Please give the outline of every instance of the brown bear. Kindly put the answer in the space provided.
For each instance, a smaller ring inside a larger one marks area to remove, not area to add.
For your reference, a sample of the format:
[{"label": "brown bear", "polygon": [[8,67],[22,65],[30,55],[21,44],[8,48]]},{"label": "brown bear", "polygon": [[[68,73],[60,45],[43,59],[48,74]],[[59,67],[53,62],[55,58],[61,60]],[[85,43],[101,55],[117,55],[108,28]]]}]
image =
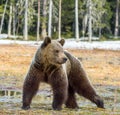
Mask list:
[{"label": "brown bear", "polygon": [[52,40],[48,37],[47,36],[44,40],[44,41],[38,49],[33,59],[28,72],[26,76],[23,87],[23,97],[22,104],[23,102],[22,108],[25,109],[25,110],[30,108],[30,105],[33,97],[36,93],[39,87],[40,82],[45,82],[51,85],[53,92],[53,101],[52,106],[54,110],[60,110],[62,109],[62,105],[64,104],[69,108],[78,108],[78,106],[76,100],[75,93],[77,93],[82,96],[88,99],[97,105],[98,107],[103,108],[104,108],[104,104],[102,99],[96,93],[86,74],[85,70],[83,69],[82,65],[79,60],[66,51],[64,51],[62,46],[64,45],[64,39],[57,41]]}]

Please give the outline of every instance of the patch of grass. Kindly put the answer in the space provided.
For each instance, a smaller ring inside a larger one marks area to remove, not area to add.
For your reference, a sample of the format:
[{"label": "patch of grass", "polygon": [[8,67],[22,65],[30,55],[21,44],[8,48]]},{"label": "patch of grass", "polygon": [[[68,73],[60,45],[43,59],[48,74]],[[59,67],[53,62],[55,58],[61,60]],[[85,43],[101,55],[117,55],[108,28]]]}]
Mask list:
[{"label": "patch of grass", "polygon": [[119,41],[120,39],[120,37],[115,38],[114,36],[110,36],[106,35],[108,36],[101,36],[100,41]]}]

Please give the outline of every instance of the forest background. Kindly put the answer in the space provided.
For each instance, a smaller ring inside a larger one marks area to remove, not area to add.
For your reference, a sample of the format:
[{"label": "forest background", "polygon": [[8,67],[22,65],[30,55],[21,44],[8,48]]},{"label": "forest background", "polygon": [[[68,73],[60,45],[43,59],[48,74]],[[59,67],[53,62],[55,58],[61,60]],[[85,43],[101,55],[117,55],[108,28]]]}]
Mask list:
[{"label": "forest background", "polygon": [[120,3],[119,0],[0,0],[0,19],[1,23],[0,28],[0,34],[4,33],[8,34],[9,39],[11,35],[18,36],[23,36],[22,38],[20,37],[19,38],[27,40],[39,40],[44,38],[44,36],[49,36],[53,38],[58,38],[62,37],[67,38],[77,38],[95,36],[102,40],[111,39],[118,39],[119,41],[120,31],[120,24],[119,26],[120,20],[119,21],[120,16],[119,13],[120,9],[119,7]]}]

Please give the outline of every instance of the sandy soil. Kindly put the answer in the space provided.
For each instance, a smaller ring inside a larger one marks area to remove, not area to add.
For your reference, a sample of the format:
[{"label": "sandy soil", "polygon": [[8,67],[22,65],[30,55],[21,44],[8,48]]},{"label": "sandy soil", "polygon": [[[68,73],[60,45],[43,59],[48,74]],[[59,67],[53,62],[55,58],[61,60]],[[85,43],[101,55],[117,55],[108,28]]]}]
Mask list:
[{"label": "sandy soil", "polygon": [[[93,84],[108,85],[119,85],[120,87],[120,51],[101,50],[96,49],[94,50],[75,50],[69,49],[69,53],[70,52],[74,55],[80,59],[83,64],[84,68],[85,68],[88,75]],[[24,77],[28,69],[31,62],[33,56],[38,46],[34,47],[32,46],[22,45],[12,44],[10,45],[0,45],[0,85],[4,87],[14,87],[21,88],[23,83]]]}]

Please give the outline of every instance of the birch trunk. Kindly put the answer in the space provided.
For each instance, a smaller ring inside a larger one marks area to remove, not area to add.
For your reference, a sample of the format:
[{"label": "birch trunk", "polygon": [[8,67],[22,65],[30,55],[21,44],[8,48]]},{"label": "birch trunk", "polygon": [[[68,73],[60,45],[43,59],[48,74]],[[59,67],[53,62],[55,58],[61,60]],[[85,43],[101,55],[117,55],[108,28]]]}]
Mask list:
[{"label": "birch trunk", "polygon": [[47,1],[45,0],[43,2],[43,14],[42,27],[42,34],[41,32],[42,36],[42,40],[43,39],[47,36],[46,27],[46,13],[47,15],[46,11]]},{"label": "birch trunk", "polygon": [[119,27],[119,0],[117,0],[117,4],[116,2],[117,6],[116,4],[116,11],[115,22],[115,26],[114,35],[116,39],[118,37]]},{"label": "birch trunk", "polygon": [[16,27],[16,20],[15,13],[15,9],[16,9],[14,5],[13,8],[13,34],[15,37]]},{"label": "birch trunk", "polygon": [[4,9],[3,15],[1,21],[0,29],[0,33],[1,35],[3,25],[4,19],[5,14],[8,1],[9,0],[6,0],[6,3]]},{"label": "birch trunk", "polygon": [[89,0],[89,20],[88,25],[89,23],[88,27],[89,25],[88,30],[88,34],[89,32],[88,39],[89,37],[89,42],[91,42],[92,38],[92,25],[91,12],[92,9],[91,4],[91,0]]},{"label": "birch trunk", "polygon": [[10,12],[9,17],[8,30],[8,39],[11,35],[11,29],[12,17],[12,3],[10,6]]},{"label": "birch trunk", "polygon": [[59,0],[59,17],[58,30],[58,38],[60,41],[61,37],[61,6],[62,0]]},{"label": "birch trunk", "polygon": [[48,27],[48,36],[51,37],[52,24],[52,7],[53,3],[52,0],[50,0],[49,3],[49,14]]},{"label": "birch trunk", "polygon": [[40,30],[40,0],[38,0],[38,15],[37,28],[37,41],[41,40],[40,39],[40,32],[39,34]]},{"label": "birch trunk", "polygon": [[25,14],[24,19],[25,17],[24,26],[24,40],[28,40],[28,0],[25,0]]},{"label": "birch trunk", "polygon": [[79,28],[78,15],[78,0],[75,0],[75,34],[76,40],[79,40]]}]

